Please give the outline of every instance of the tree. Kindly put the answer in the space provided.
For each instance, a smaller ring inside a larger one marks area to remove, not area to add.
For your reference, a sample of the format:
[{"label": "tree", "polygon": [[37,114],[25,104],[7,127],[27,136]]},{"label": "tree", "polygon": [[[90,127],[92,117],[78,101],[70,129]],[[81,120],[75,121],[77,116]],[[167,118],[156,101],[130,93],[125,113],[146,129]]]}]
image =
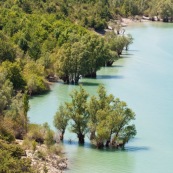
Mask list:
[{"label": "tree", "polygon": [[13,132],[16,138],[21,139],[23,139],[24,135],[26,134],[27,130],[28,121],[27,112],[29,108],[28,102],[28,98],[26,94],[21,94],[23,93],[18,92],[12,99],[11,103],[9,107],[5,112],[5,120],[8,122],[12,122],[9,126],[10,129],[14,131]]},{"label": "tree", "polygon": [[21,72],[21,66],[20,68],[19,63],[15,62],[13,63],[9,61],[4,61],[1,66],[0,68],[0,72],[4,73],[5,74],[7,79],[8,79],[12,82],[14,89],[18,90],[23,89],[24,89],[25,85],[25,79],[24,81],[23,76]]},{"label": "tree", "polygon": [[88,130],[87,125],[88,120],[87,107],[87,101],[88,95],[84,89],[80,86],[80,87],[79,91],[75,90],[73,92],[71,95],[72,101],[70,103],[66,103],[67,107],[68,115],[71,120],[72,120],[71,125],[71,131],[74,133],[76,133],[80,144],[84,144],[84,142],[85,134],[86,134]]},{"label": "tree", "polygon": [[66,128],[67,127],[69,118],[68,113],[66,106],[61,105],[59,108],[58,112],[57,110],[55,117],[54,115],[54,126],[61,132],[60,139],[61,140],[63,141],[64,137],[64,135]]},{"label": "tree", "polygon": [[49,86],[44,77],[45,71],[44,71],[45,69],[43,65],[42,65],[40,61],[35,62],[32,60],[28,61],[27,62],[23,69],[23,73],[27,86],[28,92],[29,90],[30,95],[35,94],[39,94],[45,92],[49,90]]},{"label": "tree", "polygon": [[107,51],[107,47],[105,46],[104,39],[98,36],[93,34],[94,35],[87,35],[81,39],[86,48],[85,64],[86,66],[86,73],[85,77],[90,77],[95,78],[96,76],[96,72],[105,64],[108,53]]},{"label": "tree", "polygon": [[133,43],[133,38],[129,33],[128,35],[123,37],[124,39],[126,51],[127,50],[129,49],[129,45]]},{"label": "tree", "polygon": [[[107,96],[105,88],[101,85],[98,89],[98,98],[94,96],[92,97],[91,98],[88,104],[88,110],[89,118],[88,125],[90,133],[90,139],[93,143],[97,145],[98,148],[102,148],[104,145],[104,141],[108,139],[110,135],[108,132],[109,127],[108,129],[105,125],[107,124],[107,120],[106,117],[108,117],[111,108],[110,104],[112,103],[114,97],[112,96],[114,95],[109,95]],[[104,128],[101,127],[105,126],[104,127]]]},{"label": "tree", "polygon": [[104,146],[109,147],[110,145],[118,147],[120,146],[124,147],[127,142],[136,135],[135,125],[130,122],[135,119],[135,115],[133,111],[129,108],[128,108],[126,103],[117,98],[110,94],[108,95],[104,87],[99,85],[98,92],[98,97],[92,96],[89,101],[87,101],[88,95],[84,89],[80,86],[80,91],[74,90],[72,94],[71,93],[72,101],[67,104],[66,102],[64,106],[60,106],[59,110],[54,118],[54,123],[57,128],[62,131],[60,132],[64,132],[67,125],[68,120],[71,120],[70,127],[71,131],[77,134],[78,139],[80,144],[84,144],[85,133],[89,133],[91,142],[99,148],[103,148]]},{"label": "tree", "polygon": [[0,63],[2,63],[2,62],[7,60],[13,62],[15,60],[16,56],[16,52],[13,46],[11,46],[13,45],[7,42],[8,41],[1,40],[1,37],[0,39]]},{"label": "tree", "polygon": [[26,158],[22,158],[22,157],[24,154],[24,152],[21,147],[15,144],[10,144],[4,141],[0,140],[0,172],[4,173],[5,172],[9,172],[22,173],[20,172],[27,173],[33,173],[34,170],[31,167],[31,160]]},{"label": "tree", "polygon": [[133,111],[127,107],[127,104],[125,102],[121,101],[118,99],[117,98],[114,102],[113,109],[113,113],[115,117],[116,115],[116,122],[117,122],[115,127],[113,128],[112,132],[115,134],[113,138],[114,139],[113,142],[116,142],[117,146],[118,145],[121,143],[123,147],[130,139],[136,135],[136,130],[134,125],[132,124],[131,126],[130,122],[135,119],[135,115]]},{"label": "tree", "polygon": [[117,35],[112,31],[113,32],[106,33],[105,38],[106,41],[108,45],[110,50],[113,51],[115,51],[119,57],[121,55],[124,48],[126,48],[127,51],[129,45],[132,43],[133,39],[131,35],[126,35],[128,36],[122,35]]},{"label": "tree", "polygon": [[121,101],[117,98],[115,99],[113,95],[107,95],[104,87],[100,86],[98,90],[98,98],[94,97],[92,97],[88,104],[88,114],[89,118],[88,122],[88,126],[90,133],[90,138],[93,143],[94,144],[99,148],[103,148],[105,144],[108,148],[109,145],[117,146],[122,145],[122,147],[132,138],[136,135],[136,130],[134,125],[129,123],[135,119],[135,115],[132,111],[132,110],[128,108],[125,102]]},{"label": "tree", "polygon": [[8,109],[10,104],[11,104],[11,101],[13,93],[13,87],[11,82],[7,79],[6,80],[6,76],[2,73],[0,73],[0,116],[2,116],[5,109]]},{"label": "tree", "polygon": [[54,137],[54,133],[50,128],[48,124],[49,123],[44,123],[43,126],[45,133],[45,137],[44,141],[47,146],[48,147],[49,147],[55,143]]},{"label": "tree", "polygon": [[63,45],[57,56],[58,56],[58,59],[56,65],[57,72],[61,79],[62,78],[63,80],[65,81],[63,82],[79,84],[78,83],[80,76],[86,73],[86,67],[84,64],[86,60],[85,57],[85,46],[80,42],[77,42],[73,43],[68,43]]}]

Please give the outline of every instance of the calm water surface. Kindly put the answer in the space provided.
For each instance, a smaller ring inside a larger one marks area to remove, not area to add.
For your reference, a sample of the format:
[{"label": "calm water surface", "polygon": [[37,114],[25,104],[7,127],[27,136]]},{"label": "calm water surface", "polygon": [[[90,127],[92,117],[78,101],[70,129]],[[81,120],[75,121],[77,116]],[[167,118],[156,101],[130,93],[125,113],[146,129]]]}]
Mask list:
[{"label": "calm water surface", "polygon": [[[118,97],[127,102],[129,106],[133,109],[136,114],[136,118],[135,122],[138,133],[134,140],[128,143],[125,151],[100,151],[92,148],[88,141],[83,148],[77,145],[76,136],[68,132],[65,136],[67,142],[70,137],[73,141],[71,145],[65,142],[64,146],[66,154],[70,161],[68,173],[146,173],[173,173],[173,87],[173,24],[153,23],[143,23],[141,24],[136,24],[127,28],[127,32],[132,34],[134,38],[134,42],[129,51],[124,53],[123,58],[115,62],[114,66],[109,68],[102,68],[98,73],[97,79],[82,79],[81,82],[86,90],[91,94],[95,94],[99,84],[104,84],[108,92],[114,94],[114,96]],[[48,122],[53,129],[53,117],[59,105],[65,101],[70,100],[69,93],[78,86],[70,86],[57,83],[52,86],[52,91],[47,95],[35,97],[30,100],[30,107],[29,116],[31,122],[40,123]]]}]

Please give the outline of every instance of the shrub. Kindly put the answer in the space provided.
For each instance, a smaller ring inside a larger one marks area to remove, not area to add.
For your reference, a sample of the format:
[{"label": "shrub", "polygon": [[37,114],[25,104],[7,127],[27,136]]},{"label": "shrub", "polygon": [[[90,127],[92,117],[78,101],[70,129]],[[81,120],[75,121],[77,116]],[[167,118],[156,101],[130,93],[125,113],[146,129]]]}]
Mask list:
[{"label": "shrub", "polygon": [[59,155],[61,156],[62,154],[62,150],[63,150],[61,145],[54,144],[56,145],[52,145],[49,149],[49,153]]},{"label": "shrub", "polygon": [[10,142],[14,141],[15,140],[14,136],[12,132],[8,127],[8,125],[7,127],[5,123],[4,125],[4,121],[1,121],[0,124],[0,139]]},{"label": "shrub", "polygon": [[42,126],[37,124],[30,124],[28,129],[28,133],[27,136],[29,140],[34,140],[39,143],[43,143],[44,141],[45,134],[44,130]]},{"label": "shrub", "polygon": [[54,132],[52,130],[48,129],[45,137],[45,144],[49,147],[55,143],[54,136]]}]

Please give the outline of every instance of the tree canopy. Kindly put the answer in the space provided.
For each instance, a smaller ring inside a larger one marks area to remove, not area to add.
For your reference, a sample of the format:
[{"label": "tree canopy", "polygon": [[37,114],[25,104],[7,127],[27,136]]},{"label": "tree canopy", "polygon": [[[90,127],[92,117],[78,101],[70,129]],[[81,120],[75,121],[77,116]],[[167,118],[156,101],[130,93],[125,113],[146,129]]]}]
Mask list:
[{"label": "tree canopy", "polygon": [[71,94],[71,98],[72,98],[71,102],[66,103],[63,105],[61,105],[54,118],[54,123],[56,128],[61,130],[63,126],[63,132],[65,132],[68,120],[69,122],[70,128],[73,133],[76,133],[79,140],[79,143],[83,144],[84,142],[85,135],[88,134],[90,138],[91,142],[99,148],[103,148],[105,146],[124,147],[127,142],[136,135],[136,131],[135,126],[132,122],[135,118],[135,114],[127,105],[124,101],[120,101],[120,99],[116,98],[112,95],[107,95],[105,88],[101,85],[98,89],[98,96],[93,96],[88,100],[88,95],[84,89],[80,85],[80,89],[78,91],[76,90]]},{"label": "tree canopy", "polygon": [[111,65],[118,57],[126,46],[129,39],[129,36],[115,35],[112,37],[114,41],[112,42],[104,36],[97,34],[94,30],[102,30],[106,27],[106,23],[112,18],[109,12],[110,2],[108,1],[103,2],[99,1],[75,1],[70,0],[64,1],[62,0],[57,2],[56,0],[50,1],[49,0],[43,1],[22,1],[18,0],[14,1],[9,0],[0,2],[0,72],[4,73],[6,76],[13,84],[14,89],[19,90],[28,90],[30,95],[43,93],[49,90],[49,84],[47,80],[50,77],[55,77],[61,79],[66,83],[73,83],[78,84],[80,76],[87,77],[96,77],[96,73],[103,65]]}]

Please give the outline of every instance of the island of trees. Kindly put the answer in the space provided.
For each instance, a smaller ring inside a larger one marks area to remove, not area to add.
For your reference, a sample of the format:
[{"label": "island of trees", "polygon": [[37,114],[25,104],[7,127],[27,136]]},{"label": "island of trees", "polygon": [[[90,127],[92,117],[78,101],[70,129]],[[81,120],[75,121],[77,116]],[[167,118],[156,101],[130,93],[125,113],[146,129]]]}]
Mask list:
[{"label": "island of trees", "polygon": [[111,147],[124,148],[125,144],[132,138],[136,135],[136,131],[135,126],[131,121],[135,120],[135,115],[133,111],[129,108],[126,103],[117,98],[112,95],[107,95],[105,88],[101,85],[98,89],[98,96],[93,96],[88,100],[89,95],[80,85],[80,91],[74,90],[71,95],[71,102],[66,103],[60,106],[54,118],[54,124],[61,134],[60,135],[62,141],[68,123],[70,126],[71,132],[76,133],[78,139],[80,144],[84,144],[86,134],[89,134],[89,137],[92,143],[98,147],[96,148]]}]

